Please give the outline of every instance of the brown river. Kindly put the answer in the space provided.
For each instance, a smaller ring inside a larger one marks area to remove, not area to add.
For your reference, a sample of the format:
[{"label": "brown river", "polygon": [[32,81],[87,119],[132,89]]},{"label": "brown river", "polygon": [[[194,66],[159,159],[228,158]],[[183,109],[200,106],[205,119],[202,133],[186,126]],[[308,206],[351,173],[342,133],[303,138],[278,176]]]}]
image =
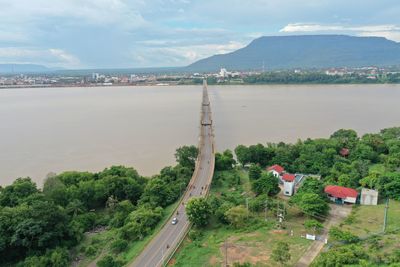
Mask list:
[{"label": "brown river", "polygon": [[[4,89],[0,90],[0,185],[10,184],[15,178],[30,176],[41,186],[46,173],[53,172],[59,173],[66,170],[97,171],[112,165],[134,166],[143,175],[151,175],[156,173],[163,167],[174,163],[174,153],[176,148],[184,144],[197,144],[201,93],[201,86],[153,86],[151,87],[129,87]],[[209,86],[209,92],[214,118],[217,150],[232,148],[239,144],[250,144],[283,141],[293,142],[300,138],[315,137],[327,137],[334,131],[340,128],[353,128],[361,134],[368,132],[376,132],[385,127],[400,126],[400,85],[265,85],[261,86]]]}]

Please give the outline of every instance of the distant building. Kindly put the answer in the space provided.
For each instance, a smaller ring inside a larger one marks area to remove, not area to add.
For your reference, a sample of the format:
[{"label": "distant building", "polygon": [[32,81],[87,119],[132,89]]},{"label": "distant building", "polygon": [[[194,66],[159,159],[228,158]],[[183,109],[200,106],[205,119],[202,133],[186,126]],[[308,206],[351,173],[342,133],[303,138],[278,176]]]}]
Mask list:
[{"label": "distant building", "polygon": [[330,200],[338,204],[344,204],[346,203],[355,204],[357,200],[358,193],[355,189],[339,186],[333,185],[329,185],[325,187],[324,191],[327,195]]},{"label": "distant building", "polygon": [[296,176],[293,174],[286,173],[282,175],[282,177],[284,188],[284,192],[283,190],[284,195],[288,196],[292,196],[294,194],[295,186],[295,180]]},{"label": "distant building", "polygon": [[99,73],[92,73],[92,80],[97,81],[100,77]]},{"label": "distant building", "polygon": [[280,176],[282,176],[284,172],[284,168],[281,166],[276,164],[276,165],[271,166],[267,168],[267,170],[268,172],[273,174],[275,177],[280,178],[282,177]]},{"label": "distant building", "polygon": [[372,189],[362,188],[361,193],[360,200],[360,204],[363,205],[377,205],[378,203],[378,191]]},{"label": "distant building", "polygon": [[226,70],[225,68],[221,68],[220,71],[219,76],[223,78],[227,78],[231,73]]}]

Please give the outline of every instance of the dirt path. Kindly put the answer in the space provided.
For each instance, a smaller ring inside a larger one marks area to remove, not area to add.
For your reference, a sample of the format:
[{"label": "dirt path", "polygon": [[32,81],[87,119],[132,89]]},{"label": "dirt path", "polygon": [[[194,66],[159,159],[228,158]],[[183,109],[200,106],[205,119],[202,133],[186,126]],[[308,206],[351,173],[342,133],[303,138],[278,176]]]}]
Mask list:
[{"label": "dirt path", "polygon": [[329,229],[333,226],[338,224],[350,214],[352,206],[342,205],[338,205],[330,204],[331,209],[328,218],[324,224],[325,230],[321,237],[322,237],[320,241],[314,241],[312,244],[299,260],[295,266],[298,267],[304,267],[309,266],[312,262],[318,255],[322,249],[325,244],[324,241],[328,236]]}]

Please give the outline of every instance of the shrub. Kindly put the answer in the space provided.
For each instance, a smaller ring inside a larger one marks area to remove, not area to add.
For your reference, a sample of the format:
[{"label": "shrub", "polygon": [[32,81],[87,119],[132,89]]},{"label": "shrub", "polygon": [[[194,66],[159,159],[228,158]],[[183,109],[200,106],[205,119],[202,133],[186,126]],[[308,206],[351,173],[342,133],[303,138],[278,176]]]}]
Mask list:
[{"label": "shrub", "polygon": [[128,242],[122,239],[118,239],[116,240],[111,244],[111,248],[113,251],[118,253],[123,251],[127,248],[128,244]]}]

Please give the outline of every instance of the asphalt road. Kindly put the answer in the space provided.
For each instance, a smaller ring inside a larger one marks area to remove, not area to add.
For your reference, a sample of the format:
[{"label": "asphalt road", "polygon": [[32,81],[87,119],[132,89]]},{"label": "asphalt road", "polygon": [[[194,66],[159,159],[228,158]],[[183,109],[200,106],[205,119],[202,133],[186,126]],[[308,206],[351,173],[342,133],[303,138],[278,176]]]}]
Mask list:
[{"label": "asphalt road", "polygon": [[159,232],[130,266],[141,267],[151,267],[162,266],[165,261],[170,257],[186,234],[190,226],[185,210],[185,204],[191,197],[200,197],[205,196],[208,192],[211,181],[214,171],[214,165],[215,161],[212,122],[212,117],[207,89],[207,85],[204,81],[203,88],[203,92],[201,110],[200,130],[199,141],[199,153],[194,173],[183,198],[175,214],[171,217],[176,217],[178,221],[177,225],[172,225],[171,218]]}]

